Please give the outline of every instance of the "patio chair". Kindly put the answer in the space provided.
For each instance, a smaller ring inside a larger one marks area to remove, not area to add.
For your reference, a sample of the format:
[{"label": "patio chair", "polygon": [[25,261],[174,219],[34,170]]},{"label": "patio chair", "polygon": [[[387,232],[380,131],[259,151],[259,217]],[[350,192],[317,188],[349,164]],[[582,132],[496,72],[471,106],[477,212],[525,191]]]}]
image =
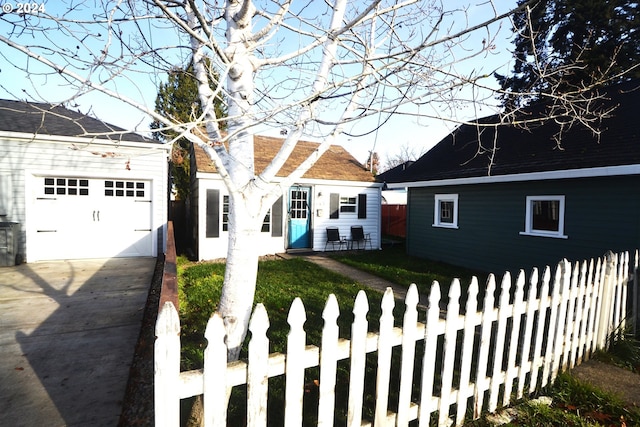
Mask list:
[{"label": "patio chair", "polygon": [[360,248],[360,243],[363,242],[363,247],[366,251],[367,242],[372,250],[372,244],[371,240],[370,233],[364,233],[363,226],[351,226],[351,239],[350,241],[351,249],[353,249],[353,243],[357,243],[359,250]]},{"label": "patio chair", "polygon": [[324,250],[326,251],[328,244],[332,244],[332,249],[335,250],[335,246],[338,245],[338,250],[341,250],[344,244],[345,250],[348,246],[348,242],[345,237],[340,236],[338,227],[329,227],[325,229],[327,233],[327,238]]}]

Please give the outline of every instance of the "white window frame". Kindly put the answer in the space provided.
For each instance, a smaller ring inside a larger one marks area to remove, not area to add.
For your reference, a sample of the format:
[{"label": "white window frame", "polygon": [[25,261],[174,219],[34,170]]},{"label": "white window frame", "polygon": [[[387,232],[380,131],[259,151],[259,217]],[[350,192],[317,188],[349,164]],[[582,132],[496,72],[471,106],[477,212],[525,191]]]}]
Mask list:
[{"label": "white window frame", "polygon": [[[450,228],[458,229],[458,194],[434,194],[434,217],[432,227]],[[441,213],[441,202],[453,202],[452,222],[445,222],[441,221],[440,213]]]},{"label": "white window frame", "polygon": [[222,195],[222,200],[221,223],[221,232],[228,232],[229,221],[230,211],[230,195]]},{"label": "white window frame", "polygon": [[[339,209],[340,215],[357,215],[358,211],[358,196],[346,195],[341,194],[339,200]],[[354,203],[350,203],[352,198]]]},{"label": "white window frame", "polygon": [[[526,196],[525,230],[519,234],[523,235],[545,237],[568,239],[568,236],[564,234],[565,214],[565,195],[543,195],[541,196]],[[558,224],[558,231],[542,230],[533,229],[533,201],[559,201]]]}]

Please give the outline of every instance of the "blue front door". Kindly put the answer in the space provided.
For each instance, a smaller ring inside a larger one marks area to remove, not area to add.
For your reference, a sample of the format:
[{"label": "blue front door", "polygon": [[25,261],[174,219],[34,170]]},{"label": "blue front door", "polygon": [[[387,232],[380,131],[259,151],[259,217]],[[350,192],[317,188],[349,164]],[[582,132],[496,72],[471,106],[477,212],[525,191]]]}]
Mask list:
[{"label": "blue front door", "polygon": [[311,192],[311,187],[291,187],[289,194],[289,228],[288,233],[289,243],[288,247],[293,249],[300,248],[310,248],[310,218],[311,214],[310,209],[311,202],[310,198]]}]

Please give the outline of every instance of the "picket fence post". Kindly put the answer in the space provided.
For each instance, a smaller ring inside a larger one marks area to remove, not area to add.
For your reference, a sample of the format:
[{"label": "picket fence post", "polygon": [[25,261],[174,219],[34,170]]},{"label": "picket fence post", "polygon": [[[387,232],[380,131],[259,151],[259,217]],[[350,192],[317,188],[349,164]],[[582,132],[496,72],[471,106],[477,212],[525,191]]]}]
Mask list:
[{"label": "picket fence post", "polygon": [[320,378],[319,393],[318,416],[318,427],[332,427],[334,424],[335,392],[337,365],[337,354],[339,334],[339,329],[337,323],[337,319],[339,315],[339,308],[337,300],[334,294],[330,294],[323,311],[324,326],[322,336],[322,340],[320,356]]},{"label": "picket fence post", "polygon": [[611,322],[610,317],[612,313],[611,307],[612,303],[614,289],[613,288],[613,281],[616,275],[616,260],[612,252],[608,252],[605,256],[606,262],[603,268],[604,270],[604,278],[602,281],[602,287],[600,292],[601,300],[601,304],[599,320],[599,326],[597,338],[597,344],[599,348],[605,348],[607,343],[608,336],[611,331]]},{"label": "picket fence post", "polygon": [[417,332],[418,313],[417,306],[419,299],[417,288],[415,284],[411,284],[407,292],[405,299],[405,311],[403,321],[402,356],[401,363],[400,388],[398,402],[398,410],[396,424],[399,427],[408,426],[409,420],[409,412],[411,405],[411,399],[413,380],[414,363],[416,342],[419,338]]},{"label": "picket fence post", "polygon": [[511,333],[509,341],[509,353],[505,373],[505,381],[502,405],[505,406],[509,404],[514,380],[518,374],[516,363],[516,358],[519,342],[521,317],[527,307],[524,303],[524,288],[525,278],[524,271],[521,269],[516,282],[516,289],[512,306],[512,318]]},{"label": "picket fence post", "polygon": [[518,387],[516,397],[519,399],[523,397],[524,393],[525,382],[527,371],[530,372],[530,381],[532,381],[534,362],[529,360],[533,327],[534,314],[539,307],[537,295],[538,272],[537,268],[534,268],[529,279],[529,289],[527,297],[526,310],[526,320],[525,324],[523,346],[521,351],[520,366],[518,374]]},{"label": "picket fence post", "polygon": [[438,331],[438,326],[440,311],[439,305],[441,297],[439,283],[435,280],[432,284],[429,297],[429,303],[426,320],[424,342],[424,351],[423,356],[419,416],[419,426],[424,427],[429,426],[431,414],[435,408],[432,402],[433,395],[434,371],[433,367],[435,366]]},{"label": "picket fence post", "polygon": [[180,327],[178,314],[173,304],[168,301],[163,305],[156,322],[156,340],[154,348],[154,406],[156,427],[174,427],[179,425],[180,419],[180,399],[177,393],[180,373]]},{"label": "picket fence post", "polygon": [[503,379],[502,366],[507,320],[512,312],[512,308],[509,304],[509,296],[511,285],[511,276],[509,272],[506,272],[501,283],[501,289],[498,307],[496,343],[494,349],[491,377],[491,381],[489,399],[489,412],[494,412],[498,406],[499,390]]},{"label": "picket fence post", "polygon": [[634,336],[638,336],[640,329],[640,278],[638,277],[639,271],[639,265],[640,261],[639,256],[639,252],[637,249],[635,252],[633,268],[633,301],[632,303],[634,319],[633,324],[633,328]]},{"label": "picket fence post", "polygon": [[306,339],[306,334],[303,327],[306,320],[306,316],[303,303],[299,297],[296,297],[291,305],[287,319],[290,329],[287,339],[286,369],[285,370],[286,377],[285,392],[285,427],[297,427],[302,425],[303,415],[304,375],[304,366],[303,362]]},{"label": "picket fence post", "polygon": [[353,309],[354,319],[351,331],[351,343],[350,356],[351,364],[349,386],[347,427],[357,427],[361,426],[363,400],[364,382],[366,363],[366,341],[368,329],[368,323],[366,317],[369,308],[366,293],[362,290],[358,292]]},{"label": "picket fence post", "polygon": [[267,336],[267,332],[269,325],[269,319],[265,308],[262,303],[258,303],[255,308],[249,324],[249,330],[251,333],[251,339],[249,343],[249,361],[247,369],[247,394],[248,398],[247,407],[247,425],[259,427],[267,425],[268,372],[269,344],[269,340]]},{"label": "picket fence post", "polygon": [[546,366],[545,360],[542,355],[544,334],[544,327],[547,317],[547,311],[550,307],[551,303],[551,299],[549,295],[550,288],[551,272],[548,265],[543,272],[541,289],[539,295],[538,323],[536,329],[536,335],[530,378],[529,394],[535,392],[538,383],[542,384],[543,380],[538,381],[541,368],[544,376],[544,366]]},{"label": "picket fence post", "polygon": [[481,332],[480,347],[478,359],[477,374],[475,383],[474,398],[474,418],[479,417],[483,408],[485,391],[490,387],[490,379],[487,375],[488,359],[491,341],[491,335],[492,323],[497,317],[497,311],[494,305],[494,296],[496,287],[495,276],[491,273],[488,278],[488,283],[485,295],[481,325]]},{"label": "picket fence post", "polygon": [[204,414],[204,423],[205,427],[226,427],[226,408],[227,404],[226,393],[226,378],[227,356],[225,341],[225,330],[222,318],[217,311],[208,321],[205,332],[205,337],[207,341],[207,346],[204,351],[204,370],[203,374],[204,386],[203,402]]},{"label": "picket fence post", "polygon": [[477,278],[474,276],[471,281],[468,291],[465,309],[462,350],[461,357],[461,368],[457,404],[457,409],[455,423],[456,427],[462,425],[467,407],[467,401],[469,397],[473,395],[473,388],[470,382],[470,375],[472,364],[473,350],[473,346],[475,335],[475,327],[477,319],[477,299],[479,290]]}]

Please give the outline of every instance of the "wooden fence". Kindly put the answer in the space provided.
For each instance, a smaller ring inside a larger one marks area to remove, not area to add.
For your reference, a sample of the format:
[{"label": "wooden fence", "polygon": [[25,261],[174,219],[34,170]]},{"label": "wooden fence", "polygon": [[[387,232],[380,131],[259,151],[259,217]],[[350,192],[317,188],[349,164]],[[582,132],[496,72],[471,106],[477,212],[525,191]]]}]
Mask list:
[{"label": "wooden fence", "polygon": [[[606,347],[608,338],[614,329],[624,324],[627,314],[627,296],[629,280],[629,254],[608,254],[605,258],[572,265],[565,260],[558,265],[554,275],[548,267],[540,275],[535,268],[527,281],[522,271],[514,283],[507,272],[497,291],[495,277],[490,274],[482,304],[478,306],[479,285],[475,277],[469,286],[465,306],[460,305],[461,287],[457,279],[451,284],[445,310],[441,309],[441,290],[436,281],[431,288],[426,316],[422,321],[416,286],[411,286],[405,300],[406,307],[401,327],[394,326],[393,309],[395,302],[390,288],[384,295],[378,333],[369,332],[367,317],[368,303],[364,291],[358,294],[354,304],[350,340],[340,339],[336,320],[339,314],[338,303],[332,294],[328,299],[323,313],[324,325],[321,347],[307,346],[303,324],[306,318],[303,303],[297,298],[291,305],[288,318],[290,329],[287,342],[287,354],[269,354],[268,317],[263,305],[257,304],[250,323],[251,338],[247,360],[227,364],[223,322],[216,313],[211,318],[204,334],[208,341],[203,370],[180,372],[179,318],[171,302],[164,304],[157,322],[155,353],[155,426],[179,426],[179,400],[203,394],[205,426],[226,426],[226,388],[246,384],[247,394],[246,424],[252,426],[267,425],[267,395],[269,378],[286,375],[284,426],[302,426],[305,369],[319,366],[318,425],[334,426],[336,371],[339,361],[349,359],[347,425],[404,426],[416,418],[422,427],[435,419],[439,425],[461,425],[466,418],[478,418],[483,411],[494,412],[498,407],[508,405],[511,399],[531,394],[553,381],[558,374],[587,360],[595,349]],[[375,407],[371,419],[363,421],[363,398],[367,353],[376,353]],[[397,346],[401,349],[400,366],[395,368],[400,374],[397,401],[389,402],[392,349]],[[637,252],[633,271],[637,272],[638,258]],[[423,350],[417,353],[417,343]]]},{"label": "wooden fence", "polygon": [[407,205],[390,204],[392,205],[383,204],[381,207],[381,231],[383,235],[402,237],[406,237],[406,229]]}]

